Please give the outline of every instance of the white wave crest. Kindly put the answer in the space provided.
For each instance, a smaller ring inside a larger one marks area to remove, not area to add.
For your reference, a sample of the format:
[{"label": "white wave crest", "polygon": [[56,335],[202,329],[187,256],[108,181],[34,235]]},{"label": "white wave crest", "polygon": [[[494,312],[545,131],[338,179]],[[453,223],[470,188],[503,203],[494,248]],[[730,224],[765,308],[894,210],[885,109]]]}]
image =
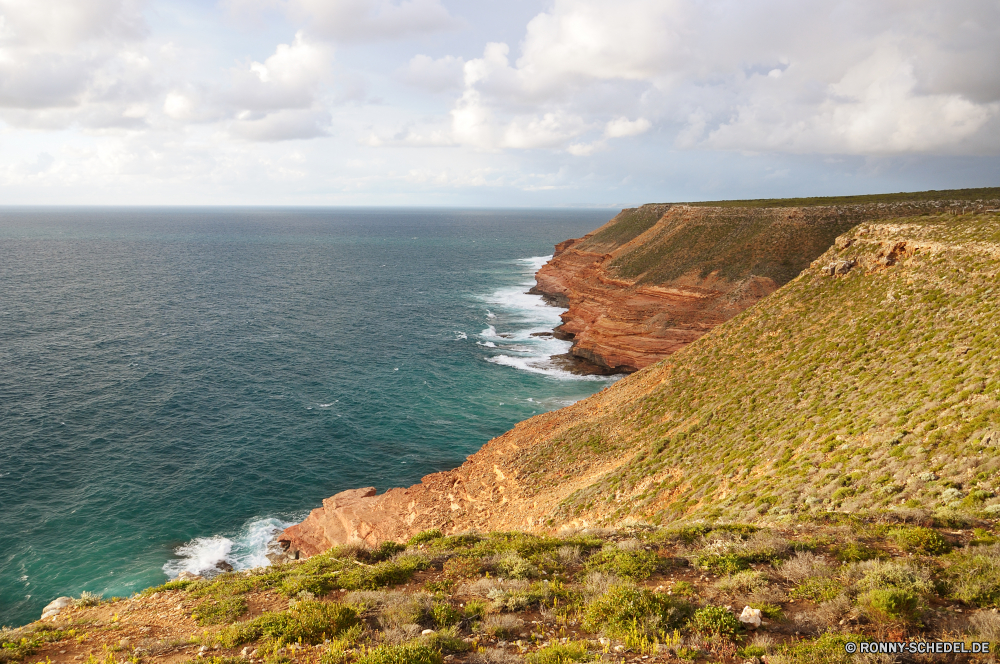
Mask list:
[{"label": "white wave crest", "polygon": [[544,375],[564,380],[603,381],[612,381],[614,377],[591,375],[581,375],[572,373],[558,367],[548,357],[542,358],[529,358],[506,355],[501,354],[487,358],[487,361],[498,365],[510,367],[532,373]]},{"label": "white wave crest", "polygon": [[466,333],[461,331],[455,331],[455,340],[465,340],[468,338]]},{"label": "white wave crest", "polygon": [[210,576],[220,572],[219,563],[225,562],[237,570],[266,566],[270,563],[266,557],[268,544],[277,533],[293,524],[276,518],[260,518],[248,521],[238,532],[227,535],[217,535],[210,537],[198,537],[176,548],[174,553],[178,557],[165,563],[162,568],[169,578],[176,578],[183,570],[195,574]]}]

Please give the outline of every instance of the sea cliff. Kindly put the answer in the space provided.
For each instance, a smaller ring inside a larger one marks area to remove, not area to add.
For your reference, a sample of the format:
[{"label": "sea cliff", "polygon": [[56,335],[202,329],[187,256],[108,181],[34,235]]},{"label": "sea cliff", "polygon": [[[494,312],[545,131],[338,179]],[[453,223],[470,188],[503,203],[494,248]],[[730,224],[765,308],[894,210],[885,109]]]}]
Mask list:
[{"label": "sea cliff", "polygon": [[[995,199],[972,201],[931,200],[802,207],[647,206],[625,211],[592,235],[560,244],[551,263],[539,272],[537,289],[569,307],[562,328],[579,340],[575,352],[615,367],[647,368],[572,406],[533,417],[489,442],[457,469],[426,476],[419,484],[376,495],[372,488],[339,493],[278,537],[285,558],[306,557],[346,542],[402,541],[418,532],[514,529],[539,532],[632,520],[654,523],[705,516],[740,518],[817,508],[861,508],[878,495],[878,503],[930,500],[929,489],[910,480],[915,468],[941,476],[972,472],[931,462],[935,449],[921,444],[935,426],[959,455],[963,445],[981,446],[1000,426],[992,367],[999,362],[990,349],[1000,341],[975,295],[999,287],[995,261],[1000,250]],[[923,403],[944,374],[907,370],[912,380],[900,384],[897,361],[922,363],[921,353],[938,361],[983,397],[949,406],[949,425],[944,429]],[[892,446],[903,443],[922,449],[912,468],[884,461]],[[979,458],[970,468],[986,463],[992,473],[995,457]],[[925,348],[924,333],[933,333],[937,346]],[[961,285],[947,277],[952,269],[964,275]],[[972,418],[976,427],[960,427],[956,418]],[[942,306],[951,312],[946,325],[938,311]]]}]

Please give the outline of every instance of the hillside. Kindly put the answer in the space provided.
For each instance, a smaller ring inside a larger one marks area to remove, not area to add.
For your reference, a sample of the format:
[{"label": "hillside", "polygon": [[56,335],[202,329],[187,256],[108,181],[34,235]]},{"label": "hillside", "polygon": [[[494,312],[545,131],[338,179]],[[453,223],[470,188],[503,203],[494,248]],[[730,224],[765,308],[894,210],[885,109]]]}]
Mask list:
[{"label": "hillside", "polygon": [[728,320],[795,277],[831,245],[835,237],[864,221],[950,212],[973,213],[997,207],[1000,188],[852,197],[648,205],[623,211],[604,226],[585,237],[560,243],[552,260],[539,271],[533,292],[546,296],[551,302],[568,308],[556,335],[574,342],[571,353],[598,366],[628,372],[645,367],[680,349],[718,324]]},{"label": "hillside", "polygon": [[1000,217],[992,214],[925,216],[865,223],[843,235],[804,272],[759,305],[722,324],[662,362],[634,374],[582,402],[529,419],[489,443],[456,470],[429,475],[420,484],[374,496],[374,489],[341,493],[281,537],[290,549],[308,555],[348,540],[404,539],[419,531],[435,527],[447,531],[513,529],[543,530],[568,525],[618,524],[629,519],[655,524],[694,518],[719,519],[778,518],[803,513],[915,507],[980,511],[992,509],[999,460],[994,452],[1000,433],[1000,336],[993,297],[1000,284]]},{"label": "hillside", "polygon": [[[865,220],[842,233],[781,288],[707,331],[668,357],[571,406],[533,417],[491,441],[458,468],[379,495],[371,488],[339,493],[281,535],[270,567],[171,582],[129,599],[82,598],[20,630],[0,630],[0,662],[168,663],[207,660],[212,664],[566,663],[587,661],[788,664],[855,662],[844,646],[876,640],[948,641],[968,650],[988,641],[992,654],[1000,645],[1000,454],[1000,319],[994,307],[1000,287],[1000,210],[960,213],[949,205],[946,212]],[[939,661],[940,655],[862,655],[863,661]],[[993,656],[969,652],[950,656],[960,662],[994,662]]]}]

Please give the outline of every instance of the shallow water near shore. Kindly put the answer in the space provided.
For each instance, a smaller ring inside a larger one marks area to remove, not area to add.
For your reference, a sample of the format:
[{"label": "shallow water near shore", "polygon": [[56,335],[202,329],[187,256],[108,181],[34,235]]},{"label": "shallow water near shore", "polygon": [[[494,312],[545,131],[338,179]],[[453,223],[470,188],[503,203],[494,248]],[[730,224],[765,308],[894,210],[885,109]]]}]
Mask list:
[{"label": "shallow water near shore", "polygon": [[185,569],[202,570],[224,560],[239,568],[262,564],[265,543],[278,528],[300,519],[324,498],[343,489],[375,485],[379,491],[416,482],[425,474],[457,466],[483,443],[533,414],[567,405],[608,385],[613,379],[568,374],[549,358],[566,350],[570,344],[537,334],[551,330],[561,312],[524,293],[555,242],[589,232],[613,216],[613,211],[261,209],[0,209],[0,529],[0,626],[36,620],[43,605],[58,595],[127,595]]}]

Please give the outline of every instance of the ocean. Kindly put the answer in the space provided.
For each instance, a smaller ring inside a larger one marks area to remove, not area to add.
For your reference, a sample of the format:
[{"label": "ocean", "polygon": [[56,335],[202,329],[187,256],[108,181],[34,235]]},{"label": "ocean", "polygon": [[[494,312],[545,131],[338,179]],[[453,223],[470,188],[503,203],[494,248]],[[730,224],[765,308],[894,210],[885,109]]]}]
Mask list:
[{"label": "ocean", "polygon": [[454,468],[488,440],[534,414],[568,405],[609,385],[613,378],[575,376],[559,369],[548,358],[568,350],[569,343],[530,335],[558,325],[560,311],[525,293],[556,242],[592,231],[615,214],[607,210],[513,210],[177,208],[1,208],[0,213],[0,579],[0,625],[19,625],[38,618],[42,607],[56,596],[93,592],[106,596],[126,596],[185,570],[204,572],[224,560],[240,569],[265,564],[264,546],[277,530],[302,518],[324,498],[347,488],[407,486],[429,473]]}]

